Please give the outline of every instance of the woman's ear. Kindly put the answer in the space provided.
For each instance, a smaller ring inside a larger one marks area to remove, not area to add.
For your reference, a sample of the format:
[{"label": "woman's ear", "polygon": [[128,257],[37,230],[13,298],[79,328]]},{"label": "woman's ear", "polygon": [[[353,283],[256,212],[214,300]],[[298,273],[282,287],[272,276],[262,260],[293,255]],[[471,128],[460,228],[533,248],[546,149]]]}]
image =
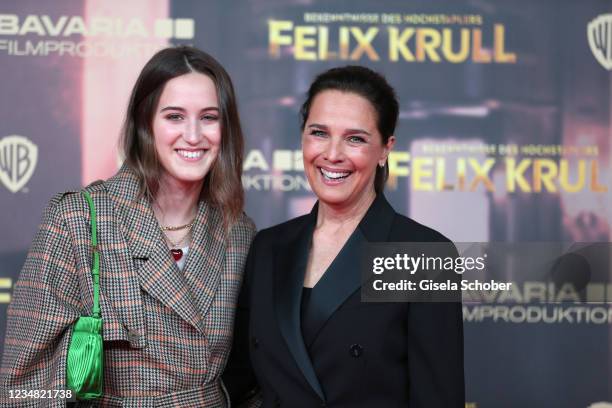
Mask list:
[{"label": "woman's ear", "polygon": [[392,150],[394,146],[395,142],[395,138],[392,134],[388,139],[387,143],[384,145],[383,152],[381,159],[379,161],[379,166],[383,168],[387,160],[389,154]]}]

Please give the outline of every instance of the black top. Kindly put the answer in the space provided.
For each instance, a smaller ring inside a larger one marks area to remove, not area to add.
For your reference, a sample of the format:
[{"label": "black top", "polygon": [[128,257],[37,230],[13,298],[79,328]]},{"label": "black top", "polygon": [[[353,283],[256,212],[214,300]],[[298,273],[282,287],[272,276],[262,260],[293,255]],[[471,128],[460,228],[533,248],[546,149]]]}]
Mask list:
[{"label": "black top", "polygon": [[314,288],[303,287],[301,303],[301,313],[300,317],[302,333],[303,337],[306,338],[310,337],[311,333],[308,333],[308,327],[312,327],[312,323],[306,321],[308,315],[304,312],[308,309],[309,302],[311,297],[311,294]]}]

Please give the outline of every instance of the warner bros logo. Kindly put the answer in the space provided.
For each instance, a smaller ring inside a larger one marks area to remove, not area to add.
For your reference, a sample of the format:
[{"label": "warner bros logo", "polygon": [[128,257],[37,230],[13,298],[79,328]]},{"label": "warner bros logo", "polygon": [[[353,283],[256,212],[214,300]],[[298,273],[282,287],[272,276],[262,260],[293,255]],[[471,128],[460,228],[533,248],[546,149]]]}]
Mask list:
[{"label": "warner bros logo", "polygon": [[597,61],[607,70],[612,70],[612,14],[604,14],[598,16],[589,23],[587,27],[587,35],[590,48]]},{"label": "warner bros logo", "polygon": [[11,135],[0,139],[0,180],[11,192],[15,193],[25,186],[31,177],[36,167],[38,155],[38,147],[28,139],[22,136],[15,135]]}]

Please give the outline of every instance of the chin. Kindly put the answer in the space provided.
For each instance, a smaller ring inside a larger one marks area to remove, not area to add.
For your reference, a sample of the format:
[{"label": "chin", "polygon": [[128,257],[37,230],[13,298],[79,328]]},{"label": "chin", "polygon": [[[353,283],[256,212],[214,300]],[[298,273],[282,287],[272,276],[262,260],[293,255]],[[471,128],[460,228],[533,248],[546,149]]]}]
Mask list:
[{"label": "chin", "polygon": [[181,183],[191,183],[202,182],[206,176],[206,172],[198,171],[200,172],[192,172],[178,171],[170,176]]},{"label": "chin", "polygon": [[349,196],[347,193],[338,191],[329,191],[329,187],[322,187],[324,188],[319,188],[314,191],[316,195],[320,202],[330,205],[336,206],[348,202]]}]

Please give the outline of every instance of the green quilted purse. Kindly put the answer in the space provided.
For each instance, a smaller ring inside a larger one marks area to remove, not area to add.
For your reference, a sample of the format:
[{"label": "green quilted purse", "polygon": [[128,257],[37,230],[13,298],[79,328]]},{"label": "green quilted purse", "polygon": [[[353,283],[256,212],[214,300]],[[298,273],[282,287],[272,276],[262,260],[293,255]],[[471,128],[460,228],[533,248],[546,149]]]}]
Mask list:
[{"label": "green quilted purse", "polygon": [[101,397],[103,387],[103,354],[102,321],[99,302],[99,278],[100,254],[97,245],[97,233],[96,212],[92,198],[88,192],[82,191],[83,195],[86,199],[90,210],[91,226],[91,236],[93,255],[92,277],[93,281],[93,310],[91,316],[81,316],[74,325],[71,340],[68,348],[67,361],[67,388],[73,391],[78,400],[88,400]]}]

